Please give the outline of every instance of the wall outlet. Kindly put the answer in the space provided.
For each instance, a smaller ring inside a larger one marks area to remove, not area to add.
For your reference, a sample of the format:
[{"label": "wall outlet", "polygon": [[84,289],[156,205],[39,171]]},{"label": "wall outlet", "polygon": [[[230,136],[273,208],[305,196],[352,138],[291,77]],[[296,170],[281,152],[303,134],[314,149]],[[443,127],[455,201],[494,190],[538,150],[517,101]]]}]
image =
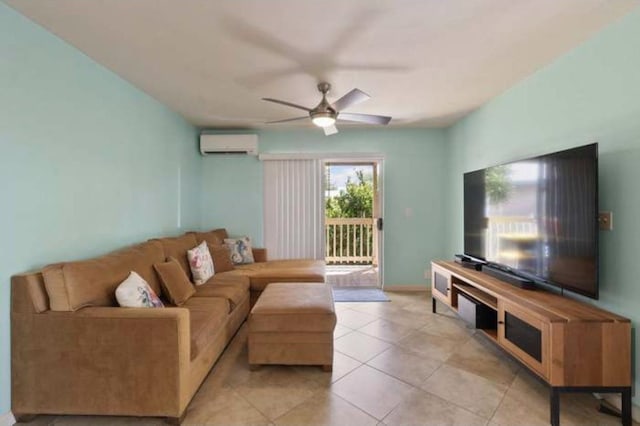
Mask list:
[{"label": "wall outlet", "polygon": [[611,231],[613,228],[613,222],[612,212],[610,211],[602,211],[604,212],[600,212],[598,217],[599,229],[605,231]]}]

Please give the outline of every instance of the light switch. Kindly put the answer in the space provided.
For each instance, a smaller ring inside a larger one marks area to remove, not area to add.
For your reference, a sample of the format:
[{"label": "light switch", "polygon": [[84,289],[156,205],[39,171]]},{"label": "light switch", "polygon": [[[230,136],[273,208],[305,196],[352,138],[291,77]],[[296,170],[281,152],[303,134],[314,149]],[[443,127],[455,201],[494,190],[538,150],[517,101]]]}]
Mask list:
[{"label": "light switch", "polygon": [[605,211],[599,213],[598,221],[599,223],[599,229],[605,231],[609,231],[613,229],[613,225],[612,220],[613,220],[611,211]]}]

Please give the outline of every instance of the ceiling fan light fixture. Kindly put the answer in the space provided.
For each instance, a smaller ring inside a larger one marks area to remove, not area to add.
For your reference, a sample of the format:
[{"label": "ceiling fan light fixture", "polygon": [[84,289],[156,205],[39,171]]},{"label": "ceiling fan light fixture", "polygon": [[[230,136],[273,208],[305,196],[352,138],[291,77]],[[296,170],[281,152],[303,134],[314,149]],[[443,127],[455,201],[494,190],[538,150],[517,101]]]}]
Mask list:
[{"label": "ceiling fan light fixture", "polygon": [[336,115],[329,112],[319,112],[314,114],[313,114],[311,118],[314,125],[323,128],[335,125],[336,119]]},{"label": "ceiling fan light fixture", "polygon": [[[314,125],[323,129],[325,135],[329,136],[339,132],[335,125],[337,120],[369,124],[387,125],[392,118],[387,116],[353,113],[344,113],[342,110],[369,99],[369,95],[356,88],[353,89],[333,103],[329,103],[325,97],[331,88],[331,85],[325,82],[320,82],[317,87],[322,96],[320,103],[312,109],[304,106],[281,100],[272,98],[261,98],[266,101],[306,111],[308,115]],[[267,122],[269,124],[291,122],[305,119],[306,117],[295,117],[286,119]]]}]

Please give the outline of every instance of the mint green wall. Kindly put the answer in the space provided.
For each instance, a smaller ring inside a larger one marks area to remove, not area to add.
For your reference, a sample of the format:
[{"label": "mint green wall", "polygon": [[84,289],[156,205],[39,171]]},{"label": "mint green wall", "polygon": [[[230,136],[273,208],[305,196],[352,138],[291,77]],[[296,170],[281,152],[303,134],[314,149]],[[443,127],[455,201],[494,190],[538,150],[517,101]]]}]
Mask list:
[{"label": "mint green wall", "polygon": [[232,154],[203,156],[202,169],[201,220],[201,229],[206,230],[219,227],[227,229],[231,236],[249,235],[257,246],[262,246],[262,207],[263,202],[262,181],[262,165],[256,156]]},{"label": "mint green wall", "polygon": [[[197,131],[177,115],[65,43],[0,3],[0,198],[0,237],[3,247],[0,258],[0,414],[9,410],[9,276],[57,260],[88,257],[152,236],[178,233],[187,229],[226,226],[233,234],[249,234],[262,244],[262,164],[253,156],[211,156],[201,159],[196,151]],[[601,210],[614,210],[614,231],[602,234],[601,305],[640,322],[640,263],[634,259],[640,248],[640,191],[636,188],[640,178],[640,16],[638,10],[493,101],[447,131],[437,130],[343,130],[337,136],[325,137],[318,129],[260,132],[260,152],[380,152],[385,154],[385,280],[388,286],[426,283],[422,273],[429,259],[447,256],[462,249],[462,172],[476,168],[595,141],[600,141]],[[406,217],[405,208],[413,209],[413,216]]]},{"label": "mint green wall", "polygon": [[[445,238],[443,226],[444,211],[439,202],[447,196],[443,189],[445,148],[444,131],[417,129],[395,130],[378,128],[371,130],[341,130],[339,134],[327,137],[318,129],[291,131],[263,131],[259,133],[259,149],[261,153],[310,152],[338,153],[345,152],[383,153],[385,157],[384,164],[384,217],[385,221],[384,258],[385,284],[389,287],[396,285],[415,285],[427,283],[422,275],[430,259],[443,256]],[[256,157],[224,155],[204,157],[203,165],[202,228],[227,227],[231,233],[251,236],[262,245],[262,222],[263,198],[262,164]],[[409,218],[404,214],[407,207],[414,212]]]},{"label": "mint green wall", "polygon": [[[640,248],[640,8],[579,47],[519,84],[466,118],[449,130],[449,167],[450,197],[448,234],[452,236],[448,252],[459,252],[462,247],[462,176],[463,172],[502,162],[593,142],[599,142],[600,210],[613,210],[614,231],[601,233],[601,291],[598,305],[631,318],[636,325],[640,322],[640,263],[637,258]],[[636,366],[640,362],[636,350]],[[636,389],[640,385],[636,376]],[[634,402],[640,402],[637,395]]]},{"label": "mint green wall", "polygon": [[200,159],[197,153],[197,131],[180,117],[70,46],[0,3],[0,200],[0,238],[2,248],[0,256],[0,415],[10,410],[10,357],[9,320],[10,276],[55,261],[88,257],[154,236],[176,233],[199,224]]}]

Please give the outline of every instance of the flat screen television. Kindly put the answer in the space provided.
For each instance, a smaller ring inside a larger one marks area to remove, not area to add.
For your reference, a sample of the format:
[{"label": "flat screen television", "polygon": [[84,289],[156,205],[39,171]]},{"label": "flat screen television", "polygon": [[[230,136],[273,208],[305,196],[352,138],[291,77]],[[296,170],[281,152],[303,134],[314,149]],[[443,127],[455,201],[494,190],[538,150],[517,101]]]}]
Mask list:
[{"label": "flat screen television", "polygon": [[598,143],[464,173],[464,252],[466,256],[495,265],[516,275],[531,279],[535,282],[560,287],[596,299],[598,295]]}]

